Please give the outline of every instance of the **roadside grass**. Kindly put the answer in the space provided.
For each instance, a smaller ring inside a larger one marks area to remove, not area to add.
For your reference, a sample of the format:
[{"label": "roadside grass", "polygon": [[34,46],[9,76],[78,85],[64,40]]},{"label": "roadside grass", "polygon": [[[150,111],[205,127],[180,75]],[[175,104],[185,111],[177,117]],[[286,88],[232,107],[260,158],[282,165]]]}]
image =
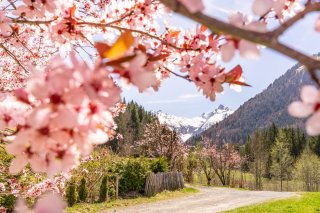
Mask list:
[{"label": "roadside grass", "polygon": [[305,193],[300,193],[300,196],[282,200],[268,202],[240,208],[234,210],[228,211],[225,212],[229,213],[279,213],[279,212],[283,213],[287,212],[294,213],[307,213],[320,212],[320,192],[303,192]]},{"label": "roadside grass", "polygon": [[139,197],[131,199],[121,199],[100,203],[96,203],[92,204],[84,203],[77,204],[72,207],[68,207],[67,210],[68,213],[95,213],[100,212],[107,209],[118,207],[123,207],[140,204],[153,202],[170,199],[177,198],[185,196],[199,192],[200,191],[196,189],[191,187],[186,187],[186,188],[176,191],[165,191],[158,194],[152,197]]}]

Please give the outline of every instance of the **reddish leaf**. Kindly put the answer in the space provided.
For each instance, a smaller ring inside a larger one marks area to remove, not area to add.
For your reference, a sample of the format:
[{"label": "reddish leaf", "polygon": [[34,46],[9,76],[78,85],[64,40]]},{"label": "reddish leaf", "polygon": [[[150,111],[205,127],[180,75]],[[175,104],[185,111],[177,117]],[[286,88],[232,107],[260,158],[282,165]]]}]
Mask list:
[{"label": "reddish leaf", "polygon": [[70,17],[75,17],[76,7],[75,5],[69,8]]},{"label": "reddish leaf", "polygon": [[181,32],[182,31],[169,31],[169,35],[172,37],[178,37]]},{"label": "reddish leaf", "polygon": [[103,58],[104,53],[110,50],[111,48],[110,46],[104,43],[100,42],[96,42],[95,44],[95,48],[96,48],[101,58]]},{"label": "reddish leaf", "polygon": [[252,86],[244,82],[240,81],[241,77],[243,73],[243,70],[241,66],[239,65],[237,65],[237,66],[227,73],[225,75],[225,82],[227,83],[239,85],[244,86]]},{"label": "reddish leaf", "polygon": [[200,27],[200,31],[201,33],[205,32],[208,28],[204,25],[201,25]]},{"label": "reddish leaf", "polygon": [[161,60],[168,57],[170,54],[166,53],[164,54],[160,54],[156,56],[152,56],[147,59],[150,61],[156,61]]},{"label": "reddish leaf", "polygon": [[230,83],[234,81],[238,81],[241,77],[243,72],[242,67],[239,65],[237,65],[237,66],[227,73],[226,72],[225,78],[226,76],[225,82]]},{"label": "reddish leaf", "polygon": [[230,84],[236,84],[237,85],[250,87],[252,86],[244,82],[238,81],[234,81]]},{"label": "reddish leaf", "polygon": [[121,64],[122,63],[127,62],[132,60],[137,56],[135,55],[129,55],[131,56],[126,56],[115,60],[109,61],[105,63],[104,64],[104,65],[109,66],[120,66]]},{"label": "reddish leaf", "polygon": [[103,58],[107,58],[113,60],[111,59],[116,59],[122,57],[134,43],[134,38],[131,33],[132,32],[127,31],[122,34],[110,49],[103,53]]},{"label": "reddish leaf", "polygon": [[145,46],[141,44],[139,44],[138,47],[138,49],[145,53],[147,52],[145,51],[147,51]]}]

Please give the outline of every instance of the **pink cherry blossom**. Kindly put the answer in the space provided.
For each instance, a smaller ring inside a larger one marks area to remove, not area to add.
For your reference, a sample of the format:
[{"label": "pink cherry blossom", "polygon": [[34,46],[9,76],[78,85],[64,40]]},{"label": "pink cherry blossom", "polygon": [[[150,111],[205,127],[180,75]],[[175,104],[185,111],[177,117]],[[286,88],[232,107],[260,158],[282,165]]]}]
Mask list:
[{"label": "pink cherry blossom", "polygon": [[120,90],[99,66],[93,70],[84,63],[80,62],[72,53],[71,58],[71,64],[67,65],[63,59],[55,56],[49,64],[45,73],[40,73],[34,70],[34,76],[28,84],[24,92],[19,93],[18,99],[32,106],[32,109],[25,113],[26,119],[26,124],[22,125],[12,142],[6,148],[9,153],[16,156],[13,160],[9,170],[14,174],[22,170],[27,163],[30,163],[32,169],[37,172],[46,172],[51,176],[60,172],[67,172],[74,166],[78,164],[80,156],[89,154],[92,149],[92,145],[104,143],[110,138],[113,133],[114,123],[111,108],[120,101]]},{"label": "pink cherry blossom", "polygon": [[316,21],[315,30],[318,32],[320,32],[320,16],[319,16]]},{"label": "pink cherry blossom", "polygon": [[6,208],[2,206],[0,206],[0,213],[7,213],[7,208]]},{"label": "pink cherry blossom", "polygon": [[47,194],[37,200],[36,204],[32,210],[30,211],[27,206],[25,202],[21,199],[18,200],[16,205],[15,208],[15,212],[18,213],[24,213],[28,212],[37,213],[63,213],[66,206],[65,202],[61,199],[61,197],[56,194]]},{"label": "pink cherry blossom", "polygon": [[4,183],[0,183],[0,191],[2,192],[6,191],[6,187],[5,187]]},{"label": "pink cherry blossom", "polygon": [[12,32],[12,30],[9,24],[10,22],[10,18],[9,20],[6,16],[6,11],[0,11],[0,38],[1,36],[2,35],[7,36],[11,34]]},{"label": "pink cherry blossom", "polygon": [[271,9],[273,5],[273,0],[256,0],[253,2],[252,9],[253,13],[259,16],[263,16],[264,15],[271,10]]},{"label": "pink cherry blossom", "polygon": [[26,105],[19,102],[13,97],[8,95],[5,99],[0,102],[0,130],[4,130],[7,128],[14,128],[18,126],[19,125],[24,125],[25,123],[24,115],[28,110],[29,109]]},{"label": "pink cherry blossom", "polygon": [[192,13],[194,13],[199,12],[204,10],[204,5],[202,1],[203,0],[177,0],[181,3]]},{"label": "pink cherry blossom", "polygon": [[[242,39],[242,40],[235,39],[228,36],[226,36],[226,41],[225,43],[221,45],[221,57],[224,62],[228,62],[235,56],[236,50],[239,50],[240,56],[244,58],[252,59],[256,59],[260,57],[260,50],[259,46],[251,42]],[[248,29],[254,31],[261,32],[265,32],[266,30],[266,25],[265,23],[257,22],[250,22],[247,17],[243,15],[244,14],[237,12],[239,13],[232,14],[229,18],[229,22],[234,25],[241,28]]]},{"label": "pink cherry blossom", "polygon": [[314,86],[308,85],[309,86],[304,86],[301,90],[301,101],[296,101],[290,104],[288,108],[289,113],[293,116],[300,118],[302,118],[309,117],[306,123],[306,130],[308,134],[312,136],[319,135],[320,133],[320,91],[316,88]]},{"label": "pink cherry blossom", "polygon": [[238,40],[231,40],[221,46],[221,50],[222,60],[226,62],[230,61],[234,56],[237,49],[238,49],[241,57],[249,59],[258,59],[260,56],[260,52],[259,47],[255,44],[251,42],[244,40],[236,41]]}]

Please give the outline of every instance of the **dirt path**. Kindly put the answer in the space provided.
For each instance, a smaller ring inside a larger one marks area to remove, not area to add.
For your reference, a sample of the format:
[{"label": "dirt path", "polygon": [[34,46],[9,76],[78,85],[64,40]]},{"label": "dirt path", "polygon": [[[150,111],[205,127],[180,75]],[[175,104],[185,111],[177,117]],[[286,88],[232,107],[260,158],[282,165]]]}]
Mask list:
[{"label": "dirt path", "polygon": [[103,213],[107,213],[177,213],[210,213],[224,211],[248,205],[259,203],[270,200],[287,198],[291,196],[297,196],[297,193],[285,192],[257,191],[252,191],[238,190],[226,188],[199,187],[200,193],[195,194],[181,198],[178,198],[170,200],[161,201],[153,203],[143,204],[122,208],[111,209]]}]

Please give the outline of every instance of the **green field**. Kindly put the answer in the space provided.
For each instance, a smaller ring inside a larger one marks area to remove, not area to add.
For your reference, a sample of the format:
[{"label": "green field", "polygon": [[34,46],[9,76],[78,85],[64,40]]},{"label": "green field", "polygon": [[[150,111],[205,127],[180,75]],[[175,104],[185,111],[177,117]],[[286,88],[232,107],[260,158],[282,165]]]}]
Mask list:
[{"label": "green field", "polygon": [[283,200],[267,202],[265,203],[240,208],[230,211],[226,211],[229,213],[248,213],[252,212],[257,213],[284,213],[288,212],[293,213],[307,213],[320,212],[320,193],[318,192],[308,192],[304,193],[300,193],[298,197]]},{"label": "green field", "polygon": [[132,199],[123,199],[113,200],[109,202],[100,203],[92,204],[85,203],[81,204],[76,204],[75,206],[67,208],[67,212],[70,213],[89,213],[87,212],[94,213],[99,212],[106,209],[111,208],[119,207],[123,207],[131,205],[154,202],[164,200],[176,198],[181,197],[199,192],[197,189],[189,187],[188,187],[178,191],[169,192],[171,191],[165,191],[156,195],[157,196],[149,197],[140,197]]}]

